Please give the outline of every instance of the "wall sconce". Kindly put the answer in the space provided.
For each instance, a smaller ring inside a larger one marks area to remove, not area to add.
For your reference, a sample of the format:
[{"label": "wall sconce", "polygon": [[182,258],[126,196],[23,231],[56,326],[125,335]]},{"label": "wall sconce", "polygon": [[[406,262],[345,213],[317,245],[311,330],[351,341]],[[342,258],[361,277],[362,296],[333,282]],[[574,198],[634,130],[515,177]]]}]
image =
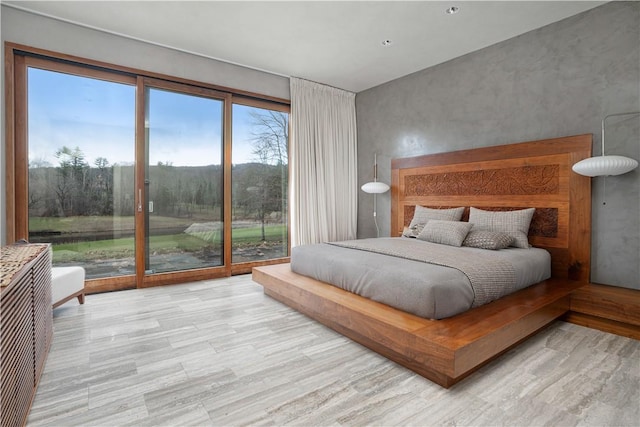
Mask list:
[{"label": "wall sconce", "polygon": [[377,194],[385,193],[390,189],[389,185],[382,182],[377,182],[377,153],[374,153],[374,179],[372,182],[368,182],[361,186],[362,191],[374,195],[374,206],[373,213],[374,221],[377,232],[377,237],[379,237],[379,228],[377,222],[376,199]]},{"label": "wall sconce", "polygon": [[572,170],[578,174],[591,177],[600,176],[620,175],[629,172],[639,166],[638,162],[634,159],[622,156],[614,155],[605,155],[605,123],[608,118],[616,116],[635,115],[640,115],[640,112],[624,112],[622,113],[616,113],[605,116],[602,122],[602,155],[600,156],[587,158],[580,161],[573,165]]}]

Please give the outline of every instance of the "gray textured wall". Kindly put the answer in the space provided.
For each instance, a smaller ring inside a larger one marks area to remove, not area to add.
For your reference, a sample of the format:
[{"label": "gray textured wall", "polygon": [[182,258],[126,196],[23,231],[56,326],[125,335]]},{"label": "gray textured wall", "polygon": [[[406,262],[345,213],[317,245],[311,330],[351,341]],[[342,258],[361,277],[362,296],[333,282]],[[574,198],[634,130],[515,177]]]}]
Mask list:
[{"label": "gray textured wall", "polygon": [[[360,93],[357,98],[359,184],[371,180],[374,152],[378,153],[379,179],[390,183],[390,159],[441,152],[588,133],[594,133],[594,156],[601,153],[600,122],[606,114],[628,111],[640,111],[640,2],[613,2],[556,23]],[[625,175],[606,178],[606,194],[603,190],[604,178],[594,178],[592,194],[592,282],[640,289],[640,169]],[[636,117],[607,121],[607,154],[617,154],[640,159],[640,118]],[[359,192],[358,237],[370,237],[376,235],[372,215],[372,196]],[[377,197],[378,217],[382,235],[390,235],[390,193]]]},{"label": "gray textured wall", "polygon": [[[6,41],[115,64],[223,86],[281,98],[289,99],[289,82],[288,78],[246,68],[109,34],[25,12],[2,5],[0,9],[1,21],[2,58],[4,58],[4,42]],[[5,142],[4,114],[2,114],[2,143],[0,149],[3,158],[0,164],[0,207],[0,244],[4,244],[6,227],[4,182],[5,170],[4,158]],[[4,66],[2,69],[1,83],[4,89]],[[4,96],[2,96],[2,111],[4,111]]]}]

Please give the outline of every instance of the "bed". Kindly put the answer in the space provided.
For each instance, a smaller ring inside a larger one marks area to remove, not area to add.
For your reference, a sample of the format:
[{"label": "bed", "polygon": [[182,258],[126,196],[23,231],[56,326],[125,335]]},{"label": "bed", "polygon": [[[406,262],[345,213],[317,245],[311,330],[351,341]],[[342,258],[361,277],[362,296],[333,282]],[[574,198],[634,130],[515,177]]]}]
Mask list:
[{"label": "bed", "polygon": [[498,250],[490,250],[464,246],[459,247],[431,242],[416,238],[390,237],[307,245],[292,248],[291,267],[292,272],[313,278],[405,312],[429,319],[445,319],[550,278],[550,254],[543,249],[510,247]]},{"label": "bed", "polygon": [[510,211],[535,208],[528,235],[531,244],[548,252],[551,258],[551,278],[485,304],[440,320],[428,319],[355,294],[291,270],[290,263],[253,269],[253,279],[263,285],[265,293],[444,387],[449,387],[466,377],[483,365],[541,329],[568,311],[570,293],[588,282],[590,269],[590,179],[571,172],[571,165],[591,155],[592,135],[579,135],[540,141],[511,144],[393,160],[391,194],[391,237],[400,237],[413,218],[417,206],[439,209],[466,206],[462,220],[467,221],[471,206],[487,211]]}]

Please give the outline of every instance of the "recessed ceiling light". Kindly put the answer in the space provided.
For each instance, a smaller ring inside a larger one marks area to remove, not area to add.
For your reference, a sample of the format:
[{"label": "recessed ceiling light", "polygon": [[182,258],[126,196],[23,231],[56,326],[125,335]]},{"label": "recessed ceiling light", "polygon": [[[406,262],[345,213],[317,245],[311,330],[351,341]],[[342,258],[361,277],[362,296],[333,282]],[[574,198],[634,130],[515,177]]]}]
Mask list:
[{"label": "recessed ceiling light", "polygon": [[381,42],[381,45],[386,47],[387,46],[393,45],[391,44],[394,42],[390,41],[392,40],[386,39]]},{"label": "recessed ceiling light", "polygon": [[447,14],[455,14],[459,12],[459,7],[453,6],[451,7],[449,7],[446,11]]}]

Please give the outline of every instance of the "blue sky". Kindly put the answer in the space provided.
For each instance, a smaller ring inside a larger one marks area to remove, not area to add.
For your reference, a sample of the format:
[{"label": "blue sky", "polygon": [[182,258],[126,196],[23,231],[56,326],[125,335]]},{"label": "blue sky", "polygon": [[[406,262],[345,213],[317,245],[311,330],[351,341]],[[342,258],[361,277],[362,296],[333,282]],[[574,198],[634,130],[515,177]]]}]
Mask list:
[{"label": "blue sky", "polygon": [[[31,68],[28,75],[29,162],[59,163],[54,153],[64,146],[71,148],[79,147],[85,155],[85,161],[92,165],[97,157],[104,157],[112,164],[134,164],[135,86],[126,85]],[[150,164],[171,162],[175,166],[199,166],[221,163],[221,145],[222,101],[152,89],[149,98],[150,154]],[[250,111],[255,108],[233,105],[233,163],[244,163],[254,160],[251,147]]]}]

